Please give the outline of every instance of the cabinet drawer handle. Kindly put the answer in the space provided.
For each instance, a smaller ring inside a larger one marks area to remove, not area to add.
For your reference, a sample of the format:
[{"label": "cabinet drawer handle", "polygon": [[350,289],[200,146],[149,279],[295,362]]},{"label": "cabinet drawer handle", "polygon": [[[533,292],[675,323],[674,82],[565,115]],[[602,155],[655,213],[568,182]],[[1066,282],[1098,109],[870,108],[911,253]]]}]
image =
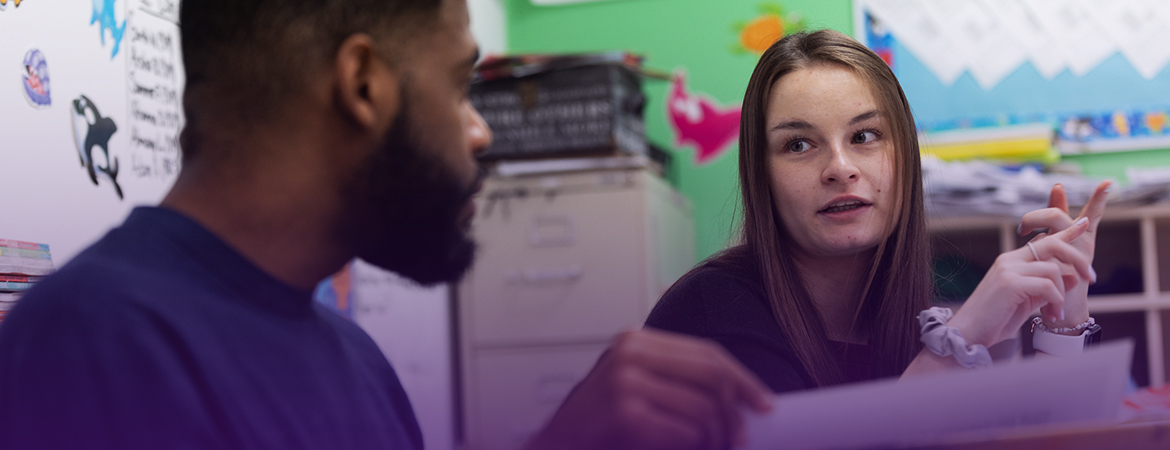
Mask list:
[{"label": "cabinet drawer handle", "polygon": [[513,284],[519,283],[536,284],[564,282],[571,282],[580,278],[583,274],[583,270],[578,264],[563,268],[539,269],[530,268],[523,271],[514,271],[508,275],[508,283]]},{"label": "cabinet drawer handle", "polygon": [[574,222],[571,217],[565,216],[540,216],[532,219],[528,228],[528,240],[529,244],[535,247],[544,247],[567,246],[575,244],[575,227]]},{"label": "cabinet drawer handle", "polygon": [[568,395],[579,381],[584,378],[582,375],[566,373],[550,373],[542,375],[538,378],[534,392],[536,402],[540,404],[555,405],[559,405]]}]

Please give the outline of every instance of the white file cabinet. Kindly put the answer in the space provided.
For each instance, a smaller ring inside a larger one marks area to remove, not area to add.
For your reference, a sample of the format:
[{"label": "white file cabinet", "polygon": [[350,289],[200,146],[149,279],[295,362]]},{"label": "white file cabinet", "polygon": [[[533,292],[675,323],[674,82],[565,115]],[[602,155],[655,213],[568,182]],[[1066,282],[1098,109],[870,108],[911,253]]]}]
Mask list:
[{"label": "white file cabinet", "polygon": [[574,385],[583,378],[616,333],[640,326],[661,294],[695,264],[693,217],[689,203],[652,172],[626,169],[488,179],[479,200],[473,233],[480,247],[475,265],[460,287],[459,310],[465,442],[471,450],[516,450],[547,421]]}]

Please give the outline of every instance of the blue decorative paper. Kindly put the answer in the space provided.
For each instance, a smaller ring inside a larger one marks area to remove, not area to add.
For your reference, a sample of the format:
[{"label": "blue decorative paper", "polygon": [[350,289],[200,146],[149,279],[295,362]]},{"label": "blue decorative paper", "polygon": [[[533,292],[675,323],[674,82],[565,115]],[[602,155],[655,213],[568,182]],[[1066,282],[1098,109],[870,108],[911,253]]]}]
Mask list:
[{"label": "blue decorative paper", "polygon": [[[878,51],[889,52],[893,70],[907,97],[920,130],[929,131],[1042,122],[1050,124],[1055,128],[1068,128],[1070,117],[1085,118],[1096,117],[1093,129],[1103,131],[1106,138],[1111,134],[1110,126],[1124,122],[1112,117],[1116,111],[1123,111],[1128,115],[1137,114],[1142,117],[1130,117],[1134,132],[1156,135],[1163,133],[1156,117],[1147,119],[1147,114],[1167,111],[1170,104],[1170,70],[1164,70],[1151,79],[1146,79],[1120,54],[1114,54],[1083,76],[1075,76],[1067,70],[1050,79],[1043,78],[1029,62],[1024,64],[989,90],[982,89],[969,73],[965,73],[949,86],[944,84],[918,59],[891,34],[886,33],[868,16],[865,45]],[[1146,123],[1156,125],[1147,128]]]},{"label": "blue decorative paper", "polygon": [[95,23],[99,23],[100,29],[100,35],[103,47],[105,44],[105,38],[106,32],[108,29],[114,42],[111,56],[111,60],[118,53],[126,24],[124,19],[119,26],[114,15],[115,11],[114,4],[116,0],[92,0],[93,8],[90,25]]}]

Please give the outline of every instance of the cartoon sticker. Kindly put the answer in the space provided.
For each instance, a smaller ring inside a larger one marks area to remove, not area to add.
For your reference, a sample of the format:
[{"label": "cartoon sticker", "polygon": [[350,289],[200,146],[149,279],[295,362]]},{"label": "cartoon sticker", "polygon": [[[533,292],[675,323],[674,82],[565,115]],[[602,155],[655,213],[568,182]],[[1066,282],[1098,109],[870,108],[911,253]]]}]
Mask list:
[{"label": "cartoon sticker", "polygon": [[[74,139],[82,166],[85,167],[92,182],[98,186],[98,176],[109,180],[113,186],[119,199],[123,199],[123,193],[117,181],[118,171],[118,161],[116,157],[110,158],[108,144],[111,137],[117,130],[117,126],[112,119],[101,115],[96,105],[85,94],[72,101],[71,111]],[[95,162],[93,152],[95,147],[100,148],[105,157],[105,167],[100,166]]]},{"label": "cartoon sticker", "polygon": [[354,296],[352,286],[352,281],[353,262],[345,264],[341,270],[330,277],[320,282],[315,289],[314,296],[317,301],[331,307],[348,319],[353,320],[354,304]]},{"label": "cartoon sticker", "polygon": [[759,56],[776,41],[787,34],[798,32],[805,27],[802,16],[796,12],[785,13],[780,5],[773,3],[765,3],[758,6],[760,15],[748,22],[738,22],[733,25],[733,31],[737,33],[739,39],[737,43],[731,46],[731,53],[736,54],[742,54],[753,53]]},{"label": "cartoon sticker", "polygon": [[126,24],[124,19],[119,27],[114,15],[115,13],[114,0],[92,0],[93,10],[90,25],[98,23],[100,27],[100,35],[103,47],[106,43],[106,32],[108,29],[114,42],[111,56],[111,60],[118,53]]},{"label": "cartoon sticker", "polygon": [[4,0],[0,0],[0,11],[2,11],[6,9],[7,8],[7,4],[11,1],[13,2],[14,7],[19,7],[22,0]]},{"label": "cartoon sticker", "polygon": [[1126,137],[1131,135],[1131,132],[1129,124],[1129,119],[1125,111],[1115,111],[1111,117],[1113,127],[1119,137]]},{"label": "cartoon sticker", "polygon": [[1151,135],[1161,135],[1167,127],[1170,118],[1166,112],[1149,112],[1144,115],[1144,120],[1146,127],[1150,132]]},{"label": "cartoon sticker", "polygon": [[25,55],[22,61],[22,90],[26,99],[34,108],[46,108],[51,105],[49,72],[47,63],[42,53],[37,49],[31,49]]},{"label": "cartoon sticker", "polygon": [[894,37],[883,25],[870,14],[867,11],[865,15],[866,25],[866,45],[878,55],[889,67],[894,68],[894,62],[893,49]]},{"label": "cartoon sticker", "polygon": [[1153,109],[1155,110],[1133,111],[1118,110],[1093,114],[1074,114],[1062,116],[1058,119],[1057,137],[1059,141],[1084,143],[1102,141],[1120,141],[1132,138],[1163,136],[1170,134],[1170,111],[1163,109]]},{"label": "cartoon sticker", "polygon": [[711,162],[725,151],[730,143],[738,137],[740,122],[740,106],[720,107],[706,96],[687,92],[684,73],[676,73],[671,84],[670,92],[667,97],[668,120],[675,133],[677,146],[690,145],[696,149],[695,162],[700,165]]}]

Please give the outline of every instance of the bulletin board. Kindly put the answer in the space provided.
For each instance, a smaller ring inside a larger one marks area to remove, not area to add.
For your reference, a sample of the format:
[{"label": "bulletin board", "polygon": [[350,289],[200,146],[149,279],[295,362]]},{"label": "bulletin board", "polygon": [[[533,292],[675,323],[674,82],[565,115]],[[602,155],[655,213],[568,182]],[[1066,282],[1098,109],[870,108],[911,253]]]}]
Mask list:
[{"label": "bulletin board", "polygon": [[[901,83],[920,127],[927,131],[1024,123],[1045,122],[1053,124],[1065,139],[1159,138],[1170,134],[1167,114],[1170,110],[1170,39],[1165,38],[1170,26],[1170,3],[1148,0],[854,0],[854,36],[887,59]],[[1085,135],[1087,125],[1100,135]]]},{"label": "bulletin board", "polygon": [[181,104],[183,77],[178,27],[178,0],[0,0],[0,79],[0,168],[0,190],[5,214],[0,222],[0,238],[47,243],[58,267],[122,220],[133,206],[157,203],[173,182],[181,164],[177,137],[183,123]]}]

